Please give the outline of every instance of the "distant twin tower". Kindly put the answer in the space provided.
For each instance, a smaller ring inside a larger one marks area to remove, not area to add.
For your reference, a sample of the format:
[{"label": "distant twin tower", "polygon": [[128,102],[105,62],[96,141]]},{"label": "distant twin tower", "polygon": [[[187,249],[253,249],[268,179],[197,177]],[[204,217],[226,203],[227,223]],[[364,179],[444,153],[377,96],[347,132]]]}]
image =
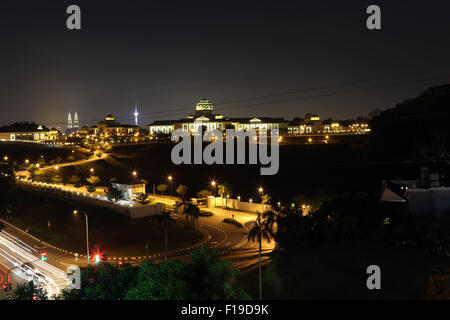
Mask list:
[{"label": "distant twin tower", "polygon": [[[77,112],[74,113],[73,121],[72,122],[72,117],[70,113],[68,114],[67,121],[67,129],[68,131],[72,131],[79,130],[79,122]],[[138,116],[139,114],[137,109],[137,105],[135,105],[135,109],[133,114],[134,116],[135,124],[137,127],[138,123]]]},{"label": "distant twin tower", "polygon": [[79,128],[79,122],[77,112],[75,112],[74,115],[73,121],[70,113],[68,114],[67,123],[67,129],[70,130],[74,130],[72,129],[78,130]]}]

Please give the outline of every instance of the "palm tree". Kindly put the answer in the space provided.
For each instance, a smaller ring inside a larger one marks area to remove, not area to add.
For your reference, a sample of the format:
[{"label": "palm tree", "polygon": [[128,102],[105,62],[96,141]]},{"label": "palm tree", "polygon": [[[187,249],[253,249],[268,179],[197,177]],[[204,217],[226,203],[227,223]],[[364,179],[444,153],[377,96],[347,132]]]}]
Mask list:
[{"label": "palm tree", "polygon": [[150,203],[152,201],[148,198],[149,196],[150,195],[143,193],[138,193],[135,198],[135,201],[142,205],[146,205]]},{"label": "palm tree", "polygon": [[187,218],[191,217],[191,221],[193,229],[194,231],[196,222],[200,216],[200,210],[197,205],[195,205],[191,203],[187,203],[184,207],[183,213],[186,217]]},{"label": "palm tree", "polygon": [[164,262],[167,262],[168,242],[168,228],[170,225],[174,225],[177,221],[172,217],[172,213],[169,211],[162,211],[161,214],[157,215],[151,216],[149,222],[152,222],[158,224],[164,228],[164,237],[165,241],[164,250],[165,253],[164,258]]},{"label": "palm tree", "polygon": [[249,241],[253,242],[258,241],[259,249],[258,255],[259,275],[259,297],[262,301],[262,269],[261,260],[262,242],[262,238],[269,242],[270,242],[273,236],[272,224],[268,222],[268,218],[261,221],[261,215],[258,211],[258,217],[253,227],[249,232],[248,237]]},{"label": "palm tree", "polygon": [[100,184],[100,178],[98,176],[92,175],[90,177],[85,180],[91,185],[86,189],[90,192],[95,192],[96,188],[95,187],[99,182]]},{"label": "palm tree", "polygon": [[266,226],[267,232],[269,232],[271,237],[273,238],[274,236],[274,230],[273,232],[274,226],[277,222],[279,215],[279,213],[275,211],[271,210],[267,210],[269,211],[265,211],[262,216],[264,225]]},{"label": "palm tree", "polygon": [[229,184],[225,183],[223,184],[219,184],[218,187],[218,191],[219,195],[223,198],[231,193],[231,188],[227,185]]}]

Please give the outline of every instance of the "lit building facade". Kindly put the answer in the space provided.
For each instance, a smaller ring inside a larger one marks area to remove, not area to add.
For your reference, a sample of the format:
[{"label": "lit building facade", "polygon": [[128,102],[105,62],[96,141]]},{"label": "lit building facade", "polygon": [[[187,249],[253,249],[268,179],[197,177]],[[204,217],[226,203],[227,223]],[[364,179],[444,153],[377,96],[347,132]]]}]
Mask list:
[{"label": "lit building facade", "polygon": [[135,198],[138,194],[142,193],[146,194],[146,189],[145,189],[147,182],[147,181],[141,179],[137,180],[121,180],[115,181],[111,183],[112,185],[122,191],[126,200],[131,200]]},{"label": "lit building facade", "polygon": [[105,119],[99,122],[98,125],[89,128],[89,133],[95,135],[101,135],[99,134],[106,135],[104,134],[111,135],[134,135],[139,133],[139,126],[133,125],[121,124],[115,120],[114,115],[108,114]]},{"label": "lit building facade", "polygon": [[0,141],[29,141],[38,142],[53,141],[57,139],[59,135],[59,131],[55,129],[51,129],[43,128],[40,124],[35,130],[31,130],[23,131],[19,130],[12,132],[0,132]]},{"label": "lit building facade", "polygon": [[368,133],[371,131],[367,123],[363,122],[350,121],[337,121],[330,119],[324,120],[326,121],[321,121],[320,117],[316,115],[312,115],[308,113],[306,114],[304,119],[297,118],[289,123],[288,128],[288,135],[304,135],[337,134],[363,134]]},{"label": "lit building facade", "polygon": [[[216,130],[225,131],[226,129],[243,130],[250,130],[248,129],[261,130],[263,129],[268,130],[280,129],[280,132],[287,131],[288,122],[281,118],[270,118],[266,117],[256,118],[227,118],[220,114],[215,114],[213,104],[207,99],[202,99],[197,104],[193,113],[186,118],[178,120],[171,120],[155,121],[147,126],[148,132],[150,135],[159,134],[171,134],[174,130],[179,129],[193,133],[195,131],[202,131],[199,129],[210,130]],[[198,128],[194,128],[197,124]]]}]

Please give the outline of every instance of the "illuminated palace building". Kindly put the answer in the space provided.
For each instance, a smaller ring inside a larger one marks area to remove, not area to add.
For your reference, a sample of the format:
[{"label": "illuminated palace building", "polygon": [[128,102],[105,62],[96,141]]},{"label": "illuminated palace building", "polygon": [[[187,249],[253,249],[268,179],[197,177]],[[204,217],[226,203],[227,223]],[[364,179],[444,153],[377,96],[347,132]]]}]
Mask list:
[{"label": "illuminated palace building", "polygon": [[27,126],[14,125],[6,126],[0,133],[0,141],[19,141],[38,142],[53,141],[57,139],[59,132],[55,129],[50,129],[41,125],[31,124]]},{"label": "illuminated palace building", "polygon": [[342,135],[355,134],[365,134],[370,132],[368,125],[365,121],[346,120],[340,121],[329,119],[325,120],[321,120],[319,116],[315,114],[308,113],[302,118],[297,117],[289,122],[282,118],[255,117],[251,118],[226,118],[220,114],[215,114],[213,105],[208,99],[202,99],[197,104],[193,113],[186,118],[178,120],[159,120],[147,125],[149,135],[160,134],[170,134],[176,129],[182,129],[191,133],[195,131],[195,123],[200,122],[203,127],[208,130],[218,129],[222,131],[226,129],[244,130],[253,129],[264,129],[268,130],[275,129],[280,129],[280,135],[293,135],[291,136],[303,135],[344,134]]},{"label": "illuminated palace building", "polygon": [[139,133],[139,126],[136,125],[122,124],[116,121],[113,115],[109,114],[105,118],[105,119],[100,121],[98,124],[93,126],[89,128],[87,126],[83,126],[79,133],[83,134],[98,135],[123,136],[134,135]]},{"label": "illuminated palace building", "polygon": [[181,129],[185,131],[194,132],[195,130],[195,123],[200,123],[203,128],[207,130],[213,130],[217,129],[223,131],[227,129],[243,130],[254,129],[256,130],[263,129],[269,130],[274,129],[278,129],[282,132],[287,132],[288,124],[289,122],[281,118],[271,118],[265,117],[255,118],[226,118],[222,115],[213,113],[214,107],[210,100],[206,99],[202,99],[197,104],[193,113],[186,118],[178,120],[161,120],[155,121],[147,126],[149,134],[170,134],[176,129]]}]

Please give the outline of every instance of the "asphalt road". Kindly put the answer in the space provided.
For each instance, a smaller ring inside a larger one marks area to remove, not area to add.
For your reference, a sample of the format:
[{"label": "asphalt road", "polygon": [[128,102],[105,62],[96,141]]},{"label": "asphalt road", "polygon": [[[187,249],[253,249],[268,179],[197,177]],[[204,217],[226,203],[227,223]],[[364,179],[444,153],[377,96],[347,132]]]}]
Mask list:
[{"label": "asphalt road", "polygon": [[[18,281],[26,281],[33,280],[42,284],[47,291],[49,297],[60,294],[61,290],[66,287],[67,283],[66,268],[64,268],[64,264],[57,260],[56,254],[51,259],[50,256],[54,254],[53,250],[43,247],[39,242],[18,232],[10,227],[6,227],[0,234],[0,265],[2,270],[3,282],[6,282],[6,276],[7,270],[13,271],[10,273],[14,283]],[[48,261],[40,261],[40,253],[45,250],[49,257]],[[28,267],[23,263],[29,263]]]},{"label": "asphalt road", "polygon": [[[6,284],[6,271],[13,267],[17,267],[10,274],[14,289],[18,282],[34,279],[42,283],[50,296],[59,294],[67,284],[66,268],[71,265],[86,265],[87,261],[81,258],[76,259],[74,255],[48,247],[26,233],[8,226],[0,234],[0,281]],[[246,231],[234,225],[221,222],[227,215],[217,213],[211,217],[200,218],[197,226],[207,237],[206,246],[218,249],[222,254],[223,258],[231,260],[235,266],[242,269],[258,263],[258,244],[247,241]],[[169,258],[179,259],[188,262],[191,250],[170,254]],[[273,250],[274,243],[263,242],[263,257]],[[26,268],[21,266],[26,262],[32,262],[34,270],[28,274]],[[45,263],[39,260],[41,251],[47,252],[48,259]],[[3,289],[0,293],[0,299],[7,297]],[[130,261],[136,265],[140,260]],[[178,215],[179,220],[185,218]],[[160,258],[155,261],[161,261],[164,257]]]},{"label": "asphalt road", "polygon": [[[33,276],[25,273],[21,265],[25,262],[35,261],[33,264],[38,274],[35,278],[43,283],[50,297],[55,294],[59,294],[67,284],[66,268],[73,264],[82,266],[88,264],[85,258],[77,258],[72,254],[48,247],[26,233],[15,228],[8,226],[0,234],[0,280],[5,279],[5,269],[18,266],[12,274],[12,281],[22,281]],[[218,249],[226,259],[230,259],[235,266],[241,269],[254,265],[258,262],[258,243],[247,241],[247,230],[229,223],[224,223],[223,219],[232,217],[243,224],[256,220],[256,213],[226,210],[219,208],[206,208],[215,214],[211,217],[199,218],[197,228],[205,235],[206,241],[202,244],[209,247]],[[195,248],[170,253],[167,257],[190,261],[190,252]],[[275,247],[274,242],[269,243],[263,240],[262,247],[263,259],[267,259],[269,254]],[[174,204],[175,198],[151,195],[155,200],[168,204]],[[79,164],[99,160],[93,157],[89,159],[72,163],[60,164],[60,166]],[[44,262],[39,260],[41,250],[48,253],[48,261]],[[139,263],[139,260],[129,260],[134,264]],[[154,261],[160,261],[164,258],[161,256]],[[185,219],[180,214],[177,219]],[[26,176],[28,172],[22,172]],[[102,158],[108,156],[104,154]]]}]

